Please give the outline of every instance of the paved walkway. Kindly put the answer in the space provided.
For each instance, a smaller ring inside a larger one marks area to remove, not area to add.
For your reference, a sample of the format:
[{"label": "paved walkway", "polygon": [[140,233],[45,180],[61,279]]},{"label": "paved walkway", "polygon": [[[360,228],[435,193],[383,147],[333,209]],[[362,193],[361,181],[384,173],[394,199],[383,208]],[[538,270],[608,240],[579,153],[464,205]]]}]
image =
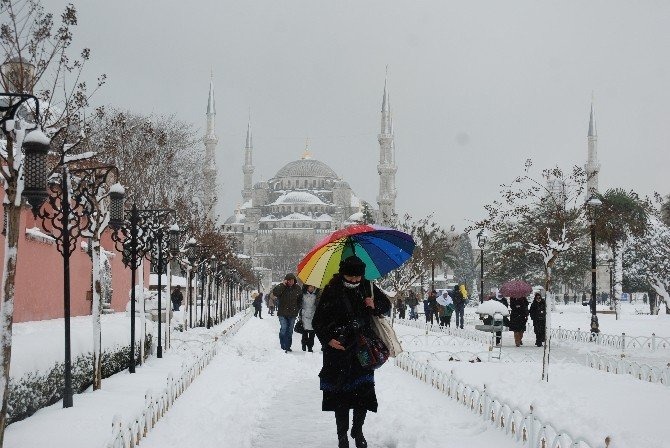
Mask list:
[{"label": "paved walkway", "polygon": [[[324,448],[337,446],[334,415],[320,411],[321,401],[317,375],[321,365],[321,354],[317,345],[314,353],[301,352],[298,337],[294,334],[293,353],[286,354],[278,348],[278,320],[268,316],[262,320],[254,319],[246,324],[183,395],[143,442],[142,447],[181,448],[188,445],[203,448],[266,448]],[[512,441],[500,431],[492,428],[478,416],[389,363],[376,372],[377,392],[380,405],[379,414],[370,413],[364,426],[370,448],[432,448],[440,446],[466,446],[471,448],[514,447]]]}]

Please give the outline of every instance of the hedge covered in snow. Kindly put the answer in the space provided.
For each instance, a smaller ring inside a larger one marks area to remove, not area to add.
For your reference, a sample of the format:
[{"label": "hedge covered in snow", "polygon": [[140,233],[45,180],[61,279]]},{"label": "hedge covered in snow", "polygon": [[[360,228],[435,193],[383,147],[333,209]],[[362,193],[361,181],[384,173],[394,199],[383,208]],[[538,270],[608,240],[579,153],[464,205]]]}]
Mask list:
[{"label": "hedge covered in snow", "polygon": [[[64,384],[64,362],[56,362],[50,370],[25,372],[20,378],[10,377],[8,405],[8,424],[27,418],[43,407],[48,406],[62,399],[62,395]],[[72,361],[72,385],[74,393],[80,393],[87,389],[92,384],[93,374],[93,354],[89,352],[77,355]],[[102,377],[106,378],[128,368],[128,346],[117,346],[102,351]],[[145,341],[145,355],[151,352],[152,334],[147,334]],[[140,347],[136,346],[135,356],[138,363],[140,356]]]}]

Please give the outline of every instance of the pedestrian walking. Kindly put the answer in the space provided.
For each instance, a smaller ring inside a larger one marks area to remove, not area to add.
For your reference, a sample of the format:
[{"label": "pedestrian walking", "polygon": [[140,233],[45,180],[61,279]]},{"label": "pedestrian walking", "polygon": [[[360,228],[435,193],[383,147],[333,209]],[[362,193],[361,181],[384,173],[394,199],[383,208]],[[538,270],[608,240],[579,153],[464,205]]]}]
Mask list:
[{"label": "pedestrian walking", "polygon": [[405,311],[405,305],[401,297],[396,298],[396,304],[395,304],[399,319],[405,319],[406,312]]},{"label": "pedestrian walking", "polygon": [[411,320],[415,319],[414,320],[418,319],[418,315],[416,311],[416,307],[418,306],[418,300],[414,291],[410,289],[407,300],[407,304],[409,308],[409,319]]},{"label": "pedestrian walking", "polygon": [[454,309],[453,299],[449,296],[447,292],[445,291],[442,296],[442,297],[446,304],[441,305],[440,310],[440,315],[439,317],[441,326],[445,326],[450,327],[451,317],[453,313]]},{"label": "pedestrian walking", "polygon": [[354,440],[357,448],[367,448],[367,442],[363,433],[363,427],[367,411],[377,412],[378,404],[375,391],[374,370],[362,367],[356,355],[356,342],[361,336],[376,337],[371,326],[372,315],[380,316],[390,309],[391,304],[388,298],[379,288],[364,280],[365,264],[358,256],[350,256],[340,263],[339,271],[323,290],[313,321],[313,325],[316,335],[324,348],[323,357],[323,366],[319,374],[320,380],[320,388],[323,392],[322,411],[335,411],[338,442],[338,448],[349,448],[348,434],[350,409],[353,409],[353,421],[350,433]]},{"label": "pedestrian walking", "polygon": [[267,293],[266,296],[268,310],[268,314],[272,316],[274,315],[276,304],[276,298],[273,293]]},{"label": "pedestrian walking", "polygon": [[577,295],[576,291],[573,295],[573,304],[576,304],[577,300]]},{"label": "pedestrian walking", "polygon": [[434,324],[433,320],[434,312],[437,311],[436,307],[437,303],[436,302],[436,297],[437,293],[434,289],[433,291],[431,291],[423,302],[423,306],[426,322],[427,323]]},{"label": "pedestrian walking", "polygon": [[315,333],[313,326],[313,319],[318,303],[318,289],[312,285],[304,285],[303,288],[302,300],[301,317],[304,329],[301,340],[302,351],[306,351],[313,352]]},{"label": "pedestrian walking", "polygon": [[181,291],[181,287],[180,286],[176,286],[173,290],[171,294],[171,300],[173,307],[173,311],[179,311],[181,305],[183,301],[183,295]]},{"label": "pedestrian walking", "polygon": [[533,301],[530,307],[529,313],[532,320],[536,339],[535,346],[541,347],[545,341],[546,321],[546,303],[539,292],[535,293]]},{"label": "pedestrian walking", "polygon": [[564,304],[567,305],[569,304],[569,295],[566,290],[566,292],[565,292],[563,297],[564,301]]},{"label": "pedestrian walking", "polygon": [[287,273],[283,282],[275,286],[272,292],[276,298],[277,302],[277,314],[280,324],[279,339],[281,348],[287,353],[292,351],[291,349],[294,324],[300,308],[300,302],[302,295],[302,290],[297,283],[297,279],[293,273]]},{"label": "pedestrian walking", "polygon": [[261,320],[262,318],[261,314],[262,310],[262,300],[263,296],[262,293],[256,292],[252,292],[251,296],[253,300],[252,304],[255,310],[254,315],[254,317],[259,317]]},{"label": "pedestrian walking", "polygon": [[509,306],[510,308],[510,320],[509,329],[514,332],[515,345],[518,347],[524,344],[522,342],[523,335],[526,330],[526,326],[529,312],[528,307],[528,302],[526,297],[519,297],[515,298],[510,298]]},{"label": "pedestrian walking", "polygon": [[462,329],[464,326],[464,312],[466,300],[461,290],[460,285],[456,284],[453,288],[451,295],[454,306],[454,311],[456,315],[455,326]]}]

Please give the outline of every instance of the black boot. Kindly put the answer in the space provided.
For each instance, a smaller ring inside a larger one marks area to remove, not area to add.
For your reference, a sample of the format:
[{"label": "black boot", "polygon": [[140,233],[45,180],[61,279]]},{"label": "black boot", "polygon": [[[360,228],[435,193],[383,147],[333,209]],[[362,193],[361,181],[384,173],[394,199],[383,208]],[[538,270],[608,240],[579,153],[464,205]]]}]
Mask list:
[{"label": "black boot", "polygon": [[347,433],[349,426],[349,410],[339,410],[335,412],[338,440],[338,448],[349,448],[349,441]]},{"label": "black boot", "polygon": [[351,435],[354,439],[356,448],[367,448],[367,442],[363,434],[362,430],[367,410],[365,409],[354,409],[353,414],[353,422],[351,431]]}]

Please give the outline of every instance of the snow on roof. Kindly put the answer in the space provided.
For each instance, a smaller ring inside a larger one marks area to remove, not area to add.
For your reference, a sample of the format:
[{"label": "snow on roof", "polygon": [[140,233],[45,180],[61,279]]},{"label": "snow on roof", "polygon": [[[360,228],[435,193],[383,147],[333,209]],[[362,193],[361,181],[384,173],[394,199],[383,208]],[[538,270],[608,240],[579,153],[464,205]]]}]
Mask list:
[{"label": "snow on roof", "polygon": [[348,221],[355,222],[364,220],[363,219],[363,212],[357,212],[353,214],[348,218]]},{"label": "snow on roof", "polygon": [[310,204],[325,205],[323,201],[316,196],[312,194],[305,191],[291,191],[280,196],[270,205],[293,204],[297,203],[302,204]]},{"label": "snow on roof", "polygon": [[324,213],[325,214],[322,214],[315,219],[317,221],[332,221],[332,216]]},{"label": "snow on roof", "polygon": [[314,219],[309,216],[305,215],[301,213],[293,213],[279,219],[282,220],[308,220],[310,221]]},{"label": "snow on roof", "polygon": [[235,213],[235,214],[227,219],[224,224],[230,225],[234,225],[236,224],[240,225],[245,223],[246,219],[246,218],[245,214],[241,213]]},{"label": "snow on roof", "polygon": [[278,219],[273,215],[266,215],[268,216],[264,216],[259,219],[259,222],[275,221]]},{"label": "snow on roof", "polygon": [[240,206],[240,209],[252,208],[252,200],[249,200],[245,202]]}]

